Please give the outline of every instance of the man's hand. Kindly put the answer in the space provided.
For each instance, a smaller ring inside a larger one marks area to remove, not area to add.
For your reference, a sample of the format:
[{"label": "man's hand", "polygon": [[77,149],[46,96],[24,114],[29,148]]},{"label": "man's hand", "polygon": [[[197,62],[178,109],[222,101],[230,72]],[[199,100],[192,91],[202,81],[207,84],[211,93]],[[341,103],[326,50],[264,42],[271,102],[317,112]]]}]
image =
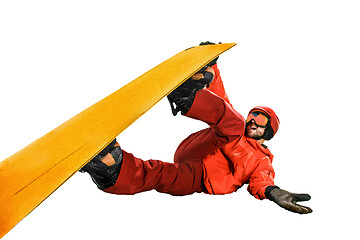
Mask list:
[{"label": "man's hand", "polygon": [[268,194],[268,196],[269,200],[273,201],[281,207],[292,212],[302,214],[307,214],[312,212],[311,208],[307,207],[297,204],[297,202],[303,201],[307,201],[311,199],[311,196],[307,194],[297,194],[286,191],[276,187],[271,190]]}]

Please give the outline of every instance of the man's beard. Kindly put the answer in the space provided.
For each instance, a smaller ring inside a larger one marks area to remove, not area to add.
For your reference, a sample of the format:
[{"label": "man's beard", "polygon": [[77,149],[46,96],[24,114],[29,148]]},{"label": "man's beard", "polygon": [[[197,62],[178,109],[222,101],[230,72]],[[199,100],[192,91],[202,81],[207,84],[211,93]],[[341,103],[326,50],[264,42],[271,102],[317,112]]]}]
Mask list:
[{"label": "man's beard", "polygon": [[249,138],[251,138],[255,140],[259,140],[262,139],[264,134],[261,135],[257,134],[254,136],[250,136],[248,135],[248,131],[246,131],[245,136]]}]

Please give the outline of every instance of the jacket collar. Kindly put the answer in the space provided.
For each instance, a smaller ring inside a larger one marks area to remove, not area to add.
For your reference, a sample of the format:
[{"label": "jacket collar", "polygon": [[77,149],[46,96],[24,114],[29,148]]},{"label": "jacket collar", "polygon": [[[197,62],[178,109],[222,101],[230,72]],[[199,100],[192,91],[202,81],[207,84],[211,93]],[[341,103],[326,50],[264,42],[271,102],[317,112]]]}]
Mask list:
[{"label": "jacket collar", "polygon": [[260,150],[271,159],[272,162],[273,156],[271,152],[270,152],[269,148],[266,148],[256,140],[252,138],[247,138],[249,137],[244,136],[249,144],[254,148]]}]

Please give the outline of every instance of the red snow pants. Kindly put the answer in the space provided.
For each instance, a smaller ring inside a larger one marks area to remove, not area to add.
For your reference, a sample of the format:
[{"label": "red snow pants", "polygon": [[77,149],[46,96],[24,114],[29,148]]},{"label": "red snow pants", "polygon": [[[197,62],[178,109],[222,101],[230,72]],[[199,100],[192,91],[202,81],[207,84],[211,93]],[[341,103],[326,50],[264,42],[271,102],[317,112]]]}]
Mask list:
[{"label": "red snow pants", "polygon": [[207,90],[203,89],[197,93],[193,104],[186,116],[206,122],[211,127],[192,134],[181,143],[175,153],[174,158],[174,163],[165,162],[158,160],[150,160],[144,161],[123,150],[123,161],[119,176],[114,186],[104,190],[105,192],[117,194],[133,194],[154,189],[159,192],[166,193],[173,195],[185,195],[205,191],[203,186],[202,163],[202,159],[212,152],[239,137],[243,134],[245,125],[243,117],[233,109],[231,105],[218,96]]}]

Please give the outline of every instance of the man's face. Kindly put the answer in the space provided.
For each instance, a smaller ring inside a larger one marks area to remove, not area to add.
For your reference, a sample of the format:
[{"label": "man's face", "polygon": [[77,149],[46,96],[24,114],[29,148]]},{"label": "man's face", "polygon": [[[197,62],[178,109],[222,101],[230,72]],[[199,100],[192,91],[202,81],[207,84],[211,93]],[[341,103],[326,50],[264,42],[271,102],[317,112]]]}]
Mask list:
[{"label": "man's face", "polygon": [[246,136],[252,138],[256,139],[260,139],[263,135],[265,131],[265,127],[261,127],[256,125],[254,121],[255,120],[251,120],[247,125],[246,130]]}]

